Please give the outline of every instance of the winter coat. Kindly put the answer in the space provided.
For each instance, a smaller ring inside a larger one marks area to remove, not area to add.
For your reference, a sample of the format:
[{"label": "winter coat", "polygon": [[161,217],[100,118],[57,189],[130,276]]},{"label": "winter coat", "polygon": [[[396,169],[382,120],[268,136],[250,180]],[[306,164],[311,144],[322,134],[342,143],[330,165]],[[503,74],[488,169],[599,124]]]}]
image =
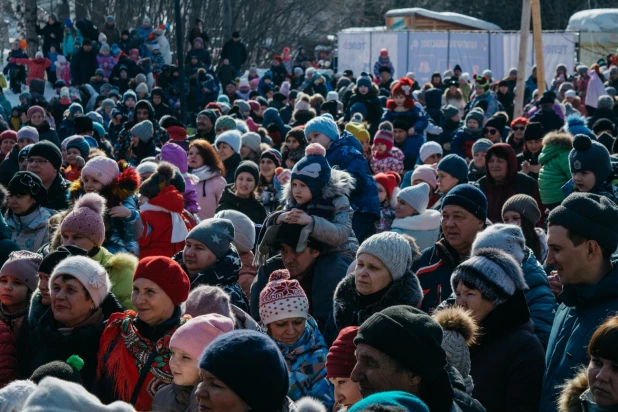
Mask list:
[{"label": "winter coat", "polygon": [[[143,232],[141,237],[138,242],[140,247],[140,258],[144,258],[148,256],[164,256],[171,257],[184,248],[184,240],[173,243],[171,241],[173,231],[172,218],[170,213],[162,211],[156,211],[146,210],[142,207],[140,214],[143,227]],[[180,214],[188,232],[197,224],[193,217],[189,213],[184,210],[184,201],[181,193],[173,186],[168,186],[161,191],[158,195],[148,201],[149,204],[165,209],[170,212]]]},{"label": "winter coat", "polygon": [[574,368],[587,364],[589,360],[587,352],[587,346],[595,330],[608,316],[613,316],[618,310],[618,267],[614,265],[613,269],[602,279],[594,285],[580,285],[576,284],[564,286],[558,298],[562,302],[556,312],[548,344],[546,355],[546,362],[547,366],[543,381],[543,390],[540,411],[556,411],[555,403],[559,394],[558,386],[574,376]]},{"label": "winter coat", "polygon": [[93,76],[98,66],[97,65],[96,55],[94,51],[86,52],[82,48],[73,53],[71,60],[71,77],[73,85],[80,85],[87,84],[92,76]]},{"label": "winter coat", "polygon": [[75,36],[70,29],[64,32],[64,36],[62,42],[62,51],[64,56],[68,58],[72,55],[77,51],[74,47],[76,40],[79,40],[80,45],[83,41],[83,37],[79,29],[75,28]]},{"label": "winter coat", "polygon": [[15,336],[8,326],[4,322],[0,321],[0,388],[15,380],[18,366],[18,361],[16,341]]},{"label": "winter coat", "polygon": [[370,215],[378,220],[380,216],[380,207],[377,192],[377,184],[370,171],[366,160],[363,155],[362,147],[359,141],[348,132],[344,130],[339,139],[331,144],[327,151],[326,158],[332,168],[336,167],[351,174],[356,181],[356,186],[349,197],[351,205],[355,213]]},{"label": "winter coat", "polygon": [[39,79],[44,80],[45,78],[46,71],[51,65],[51,60],[43,57],[36,57],[38,58],[30,59],[25,58],[23,59],[10,59],[10,62],[24,65],[28,67],[28,73],[27,84],[29,85],[33,79]]},{"label": "winter coat", "polygon": [[470,348],[471,374],[474,381],[473,397],[480,401],[489,412],[497,411],[534,411],[538,409],[541,392],[541,383],[545,365],[543,347],[532,332],[533,327],[524,293],[517,290],[506,302],[496,307],[479,323],[482,333],[476,344]]},{"label": "winter coat", "polygon": [[381,120],[381,122],[386,121],[392,122],[398,118],[402,118],[406,120],[415,130],[415,135],[423,135],[425,130],[430,122],[428,117],[420,105],[421,104],[415,104],[413,108],[403,112],[398,112],[391,110],[385,110]]},{"label": "winter coat", "polygon": [[[518,154],[517,154],[518,170],[521,171],[522,169],[522,162],[527,161],[532,165],[539,165],[538,157],[539,157],[541,152],[533,153],[525,149]],[[538,174],[530,171],[527,175],[533,178],[538,181]],[[510,145],[517,152],[517,151],[512,144]]]},{"label": "winter coat", "polygon": [[198,412],[199,408],[195,394],[195,390],[197,386],[180,386],[172,382],[170,385],[165,386],[156,392],[153,399],[151,409],[154,412]]},{"label": "winter coat", "polygon": [[47,226],[49,220],[55,213],[55,211],[42,207],[37,207],[33,212],[23,216],[17,216],[12,211],[8,210],[5,215],[6,221],[11,231],[11,240],[17,244],[21,250],[27,250],[36,253],[40,247],[49,241],[50,234]]},{"label": "winter coat", "polygon": [[[278,110],[274,108],[267,108],[263,113],[262,126],[266,128],[273,124],[275,125],[279,133],[278,139],[273,138],[273,142],[275,147],[279,146],[280,144],[284,142],[288,132],[292,129],[290,126],[284,124],[281,118]],[[271,137],[273,137],[272,134],[271,132]]]},{"label": "winter coat", "polygon": [[379,69],[382,67],[388,67],[390,70],[391,76],[394,76],[394,72],[395,72],[392,62],[391,62],[389,57],[383,58],[384,57],[379,57],[377,61],[376,61],[374,65],[373,72],[376,77],[380,77],[380,73]]},{"label": "winter coat", "polygon": [[[383,289],[368,296],[363,296],[358,293],[356,287],[354,274],[347,275],[338,285],[334,294],[333,313],[334,323],[338,331],[349,326],[359,326],[374,314],[392,306],[401,305],[405,305],[417,307],[423,298],[423,293],[417,277],[409,270],[398,279],[393,281]],[[367,300],[372,296],[378,299]]]},{"label": "winter coat", "polygon": [[201,210],[198,214],[198,216],[201,220],[208,219],[213,217],[227,183],[218,171],[212,172],[208,166],[204,166],[192,170],[191,173],[200,179],[196,186],[197,200]]},{"label": "winter coat", "polygon": [[240,198],[235,193],[235,184],[231,183],[226,186],[221,196],[218,207],[215,212],[218,212],[224,210],[235,210],[244,214],[252,220],[256,224],[262,224],[266,218],[266,211],[260,201],[254,198]]},{"label": "winter coat", "polygon": [[5,114],[4,120],[8,122],[8,118],[12,115],[12,107],[11,103],[4,94],[0,94],[0,108],[4,110],[4,116]]},{"label": "winter coat", "polygon": [[367,94],[363,95],[359,93],[357,88],[354,88],[353,93],[348,102],[344,115],[344,119],[346,122],[350,120],[351,116],[351,109],[354,104],[358,103],[365,106],[366,112],[365,120],[369,123],[369,132],[372,137],[377,131],[378,126],[383,115],[383,107],[378,97],[380,92],[374,83]]},{"label": "winter coat", "polygon": [[20,250],[20,247],[16,243],[11,240],[11,231],[0,213],[0,265],[4,264],[8,258],[9,254],[14,251]]},{"label": "winter coat", "polygon": [[97,63],[98,68],[104,70],[104,78],[110,79],[111,74],[113,69],[116,64],[115,58],[110,54],[106,56],[101,54],[96,55]]},{"label": "winter coat", "polygon": [[69,189],[71,182],[65,179],[60,175],[60,174],[59,173],[48,190],[46,198],[41,202],[41,206],[57,211],[60,211],[65,209],[69,206],[68,201],[68,197]]},{"label": "winter coat", "polygon": [[53,43],[58,51],[60,46],[63,42],[63,24],[57,20],[52,24],[46,23],[42,29],[38,24],[35,24],[35,29],[37,35],[43,36],[43,52],[46,56],[49,52]]},{"label": "winter coat", "polygon": [[112,254],[106,248],[101,247],[96,254],[91,257],[91,259],[101,264],[105,269],[109,276],[110,281],[112,285],[110,290],[118,299],[124,308],[129,309],[134,309],[131,297],[132,293],[133,277],[138,261],[137,257],[128,253],[118,253]]},{"label": "winter coat", "polygon": [[297,402],[304,396],[310,396],[320,401],[329,411],[333,408],[334,400],[333,387],[326,377],[326,357],[328,353],[328,349],[314,319],[310,317],[305,321],[305,331],[295,344],[285,344],[276,340],[275,341],[282,353],[287,365],[289,377],[289,386],[288,397]]},{"label": "winter coat", "polygon": [[404,174],[404,161],[405,157],[403,152],[397,147],[393,147],[389,153],[389,157],[382,157],[375,152],[374,152],[372,157],[370,161],[370,167],[374,174],[384,173],[391,171],[395,172],[399,174]]},{"label": "winter coat", "polygon": [[115,22],[111,26],[106,23],[101,27],[100,31],[106,36],[107,42],[110,46],[116,43],[116,44],[119,43],[122,38],[120,32],[116,26]]},{"label": "winter coat", "polygon": [[562,202],[565,197],[561,189],[571,178],[569,162],[569,154],[573,146],[573,138],[567,134],[546,136],[543,140],[543,148],[539,157],[539,162],[542,166],[539,173],[538,182],[539,190],[541,198],[543,204],[550,205]]},{"label": "winter coat", "polygon": [[420,250],[423,250],[432,246],[433,246],[440,236],[441,220],[441,213],[436,210],[428,209],[422,214],[393,220],[391,231],[402,234],[406,234],[412,236],[415,240]]},{"label": "winter coat", "polygon": [[270,69],[273,74],[273,82],[275,85],[280,87],[283,82],[286,78],[288,74],[287,70],[283,64],[279,64],[278,66],[271,65]]},{"label": "winter coat", "polygon": [[425,138],[421,136],[408,136],[402,144],[395,142],[394,146],[402,151],[404,155],[404,170],[406,171],[413,170],[418,159],[421,146],[425,143]]},{"label": "winter coat", "polygon": [[231,184],[235,182],[235,172],[237,168],[242,160],[241,155],[235,152],[232,156],[224,160],[223,164],[226,171],[226,175],[225,179],[228,184]]},{"label": "winter coat", "polygon": [[43,123],[37,126],[31,125],[29,121],[27,124],[36,128],[39,134],[39,141],[48,141],[54,144],[59,148],[61,143],[57,133],[55,129],[53,129],[47,120],[44,120]]},{"label": "winter coat", "polygon": [[558,407],[560,412],[609,412],[615,410],[615,406],[604,408],[597,404],[589,388],[588,373],[586,368],[582,367],[574,378],[565,382],[561,389],[561,393],[558,402]]},{"label": "winter coat", "polygon": [[505,181],[498,185],[488,172],[487,175],[478,180],[476,184],[486,195],[488,203],[488,218],[491,222],[498,223],[502,222],[502,207],[507,200],[514,195],[519,194],[525,194],[534,198],[542,210],[542,204],[539,193],[538,184],[536,180],[518,171],[518,165],[515,153],[511,146],[505,143],[499,143],[492,146],[485,155],[488,160],[497,149],[502,149],[506,151],[508,157],[507,161],[508,167],[507,175]]},{"label": "winter coat", "polygon": [[450,146],[451,154],[455,154],[465,159],[473,159],[472,151],[472,147],[475,142],[483,136],[482,126],[475,130],[471,130],[466,126],[464,126],[454,132]]},{"label": "winter coat", "polygon": [[[613,123],[615,128],[618,128],[618,117],[613,109],[605,108],[597,108],[594,113],[594,116],[587,117],[587,126],[591,131],[597,120],[604,119],[610,120]],[[616,107],[616,104],[613,105]]]},{"label": "winter coat", "polygon": [[530,122],[537,122],[542,124],[545,133],[559,130],[564,124],[564,120],[552,109],[540,109],[530,118]]},{"label": "winter coat", "polygon": [[[128,161],[131,166],[136,167],[146,158],[151,157],[155,157],[160,154],[160,150],[155,144],[152,139],[147,142],[140,141],[137,147],[133,146],[131,149],[131,155],[129,159],[123,159]],[[116,141],[120,140],[120,138]]]},{"label": "winter coat", "polygon": [[503,110],[502,106],[498,100],[497,96],[494,92],[488,91],[481,96],[476,96],[469,106],[473,108],[480,104],[483,106],[486,101],[487,107],[486,111],[484,108],[485,118],[489,118],[499,111]]},{"label": "winter coat", "polygon": [[480,169],[476,167],[473,160],[469,163],[468,170],[468,180],[471,184],[477,181],[481,178],[485,176],[486,176],[486,167],[484,167]]},{"label": "winter coat", "polygon": [[221,52],[221,60],[228,59],[230,63],[236,70],[240,70],[242,66],[245,62],[247,58],[247,50],[245,45],[240,41],[235,41],[231,39],[225,43]]},{"label": "winter coat", "polygon": [[172,257],[181,265],[189,277],[191,284],[191,290],[203,284],[222,288],[230,297],[230,302],[244,311],[248,311],[249,307],[247,298],[244,292],[238,283],[239,274],[241,269],[241,261],[236,247],[232,244],[222,259],[220,259],[210,267],[204,269],[199,273],[193,276],[189,274],[184,263],[182,251]]}]

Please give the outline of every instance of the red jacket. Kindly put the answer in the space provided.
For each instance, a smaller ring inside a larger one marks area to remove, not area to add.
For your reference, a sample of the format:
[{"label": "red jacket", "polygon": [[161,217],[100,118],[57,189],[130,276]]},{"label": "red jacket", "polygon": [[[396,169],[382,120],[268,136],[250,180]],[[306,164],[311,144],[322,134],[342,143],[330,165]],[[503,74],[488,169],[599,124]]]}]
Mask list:
[{"label": "red jacket", "polygon": [[[185,241],[174,243],[171,242],[172,230],[172,219],[170,213],[159,211],[140,211],[140,214],[143,226],[143,234],[139,241],[140,251],[140,258],[151,256],[164,256],[171,257],[184,248]],[[149,204],[161,207],[171,212],[180,213],[182,216],[186,226],[189,231],[198,224],[190,213],[184,210],[184,202],[183,195],[173,186],[168,186],[162,190],[157,196],[149,200]]]},{"label": "red jacket", "polygon": [[10,62],[29,66],[27,82],[28,86],[31,80],[36,78],[38,79],[45,80],[46,69],[51,66],[51,60],[46,58],[40,57],[33,59],[26,59],[22,58],[16,59],[11,58]]},{"label": "red jacket", "polygon": [[13,333],[8,326],[4,322],[0,320],[0,389],[16,379],[16,372],[18,364],[17,355],[16,339]]}]

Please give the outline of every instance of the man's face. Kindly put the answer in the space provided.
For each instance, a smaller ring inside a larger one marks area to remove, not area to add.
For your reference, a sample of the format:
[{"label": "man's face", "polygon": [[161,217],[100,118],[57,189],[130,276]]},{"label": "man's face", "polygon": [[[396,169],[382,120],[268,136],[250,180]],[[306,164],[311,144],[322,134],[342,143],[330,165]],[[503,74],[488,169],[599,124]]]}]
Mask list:
[{"label": "man's face", "polygon": [[210,119],[207,115],[202,114],[197,117],[196,122],[196,126],[198,130],[207,132],[211,130],[213,127],[213,125]]},{"label": "man's face", "polygon": [[400,129],[398,128],[394,128],[392,134],[393,132],[393,137],[395,142],[398,143],[404,143],[408,136],[407,130]]},{"label": "man's face", "polygon": [[563,285],[578,284],[582,284],[586,283],[587,266],[588,258],[588,242],[584,242],[576,247],[568,236],[568,230],[562,226],[553,225],[548,227],[547,241],[548,247],[548,254],[546,264],[549,266],[553,266],[559,276],[560,280]]},{"label": "man's face", "polygon": [[52,165],[48,160],[38,156],[29,156],[28,159],[28,163],[27,170],[37,175],[42,180],[44,184],[48,184],[52,182],[55,178],[58,172]]},{"label": "man's face", "polygon": [[293,248],[285,244],[281,244],[281,255],[284,266],[290,273],[290,277],[293,279],[301,280],[312,266],[319,255],[319,252],[309,247],[305,248],[303,252],[299,253]]},{"label": "man's face", "polygon": [[153,95],[152,98],[152,100],[155,105],[159,105],[161,102],[161,96],[157,95]]},{"label": "man's face", "polygon": [[410,372],[404,368],[400,366],[396,360],[382,352],[364,343],[359,343],[356,348],[355,356],[356,354],[357,361],[351,375],[352,381],[357,382],[361,393],[364,398],[375,393],[390,391],[402,391],[410,393],[415,393],[418,388],[418,383],[414,386],[413,380],[420,381],[418,377],[411,378]]},{"label": "man's face", "polygon": [[85,45],[83,45],[83,50],[88,53],[89,52],[90,52],[92,47],[90,46],[92,45],[87,44]]},{"label": "man's face", "polygon": [[481,221],[461,206],[453,205],[446,205],[442,211],[442,228],[445,238],[452,247],[461,254],[467,254],[469,251],[477,233],[483,229],[484,222]]},{"label": "man's face", "polygon": [[150,119],[149,118],[149,111],[148,109],[140,108],[136,110],[136,115],[138,123],[139,122]]},{"label": "man's face", "polygon": [[236,93],[236,87],[232,84],[231,83],[226,86],[226,93],[229,95],[234,95],[232,94]]}]

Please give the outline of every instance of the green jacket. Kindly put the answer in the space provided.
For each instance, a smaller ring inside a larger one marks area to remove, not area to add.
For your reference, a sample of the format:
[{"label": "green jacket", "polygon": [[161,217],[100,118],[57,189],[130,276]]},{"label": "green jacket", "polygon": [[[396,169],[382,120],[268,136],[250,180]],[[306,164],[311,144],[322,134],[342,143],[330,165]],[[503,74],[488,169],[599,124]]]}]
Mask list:
[{"label": "green jacket", "polygon": [[539,173],[538,182],[542,204],[549,205],[562,202],[565,197],[561,189],[571,178],[571,174],[569,164],[569,154],[572,148],[573,138],[569,135],[561,133],[551,134],[546,136],[543,140],[543,148],[539,157],[539,161],[542,166]]},{"label": "green jacket", "polygon": [[100,263],[106,270],[109,276],[111,284],[111,291],[126,309],[135,309],[131,301],[133,276],[139,260],[134,255],[126,253],[118,253],[114,255],[102,246],[97,253],[91,258]]}]

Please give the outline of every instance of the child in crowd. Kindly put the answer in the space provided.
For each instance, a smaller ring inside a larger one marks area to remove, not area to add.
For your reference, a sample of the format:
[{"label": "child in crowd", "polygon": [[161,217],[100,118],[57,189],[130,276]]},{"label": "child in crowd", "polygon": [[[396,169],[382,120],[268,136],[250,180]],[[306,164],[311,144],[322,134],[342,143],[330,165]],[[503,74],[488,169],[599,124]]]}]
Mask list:
[{"label": "child in crowd", "polygon": [[468,113],[465,120],[465,125],[454,133],[451,144],[451,153],[459,156],[463,158],[468,162],[472,159],[472,147],[474,143],[483,136],[484,114],[481,108],[475,108]]},{"label": "child in crowd", "polygon": [[412,95],[413,89],[413,84],[411,80],[406,77],[399,80],[392,89],[392,98],[388,100],[386,105],[387,109],[384,113],[382,121],[388,121],[392,122],[397,118],[404,118],[410,126],[407,131],[409,136],[417,135],[422,136],[429,123],[427,116],[424,113],[420,105],[416,105]]},{"label": "child in crowd", "polygon": [[420,250],[433,246],[438,239],[440,231],[441,221],[441,214],[438,210],[427,209],[431,189],[427,183],[421,183],[401,190],[397,196],[397,203],[395,209],[395,219],[392,224],[392,231],[401,234],[407,234],[414,238]]},{"label": "child in crowd", "polygon": [[481,138],[473,144],[472,149],[473,159],[469,163],[468,181],[474,182],[486,175],[486,162],[485,155],[489,149],[493,144],[490,140],[485,138]]},{"label": "child in crowd", "polygon": [[98,68],[103,70],[104,74],[104,79],[110,79],[111,74],[113,69],[116,64],[116,60],[110,53],[110,47],[107,43],[103,43],[99,49],[99,53],[96,58],[97,60],[97,64]]},{"label": "child in crowd", "polygon": [[381,215],[380,219],[376,224],[376,233],[379,233],[391,230],[391,226],[395,216],[395,208],[397,195],[400,190],[398,186],[401,180],[400,175],[394,172],[377,173],[375,177],[378,189],[378,195],[381,207]]},{"label": "child in crowd", "polygon": [[47,56],[51,63],[50,67],[48,67],[47,72],[48,82],[53,86],[57,79],[56,72],[56,68],[55,64],[60,54],[59,53],[56,44],[51,44]]},{"label": "child in crowd", "polygon": [[371,144],[371,139],[368,131],[365,126],[362,122],[355,122],[351,121],[346,125],[345,130],[352,134],[361,144],[363,149],[363,155],[368,162],[372,160],[373,156]]},{"label": "child in crowd", "polygon": [[[428,166],[430,165],[422,165],[415,168],[409,180],[410,186],[415,186],[421,183],[427,183],[430,188],[429,207],[437,203],[440,198],[440,194],[436,192],[438,187],[437,178],[436,165]],[[408,186],[403,187],[403,183],[400,188],[403,189]]]},{"label": "child in crowd", "polygon": [[281,151],[283,163],[287,169],[292,169],[297,162],[304,156],[305,150],[308,144],[304,132],[304,126],[293,127],[287,134]]},{"label": "child in crowd", "polygon": [[81,172],[90,151],[90,147],[87,141],[81,136],[77,135],[70,137],[66,143],[67,159],[68,166],[65,170],[66,179],[72,182],[76,180],[81,176]]},{"label": "child in crowd", "polygon": [[371,168],[374,173],[380,173],[392,171],[403,175],[404,169],[403,163],[404,161],[404,155],[402,151],[394,146],[393,133],[386,130],[380,130],[376,135],[374,139],[373,154],[370,163]]}]

